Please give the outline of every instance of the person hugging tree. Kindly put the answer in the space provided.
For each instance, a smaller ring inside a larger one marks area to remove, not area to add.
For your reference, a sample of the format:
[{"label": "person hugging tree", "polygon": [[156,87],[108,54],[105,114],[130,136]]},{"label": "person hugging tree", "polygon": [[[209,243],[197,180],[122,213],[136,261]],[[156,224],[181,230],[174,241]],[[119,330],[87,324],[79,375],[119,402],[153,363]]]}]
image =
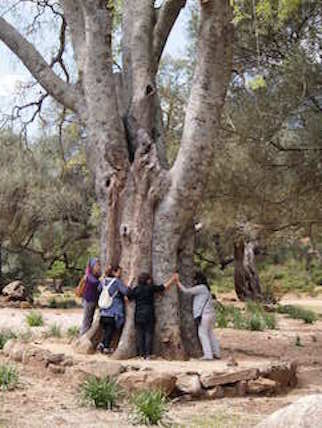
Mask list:
[{"label": "person hugging tree", "polygon": [[129,300],[134,300],[136,304],[135,311],[135,320],[136,336],[137,352],[138,356],[146,359],[150,359],[152,354],[154,334],[155,322],[154,299],[155,293],[161,293],[168,289],[175,280],[175,275],[163,285],[154,285],[153,280],[150,274],[144,272],[139,275],[137,286],[129,291],[128,296]]}]

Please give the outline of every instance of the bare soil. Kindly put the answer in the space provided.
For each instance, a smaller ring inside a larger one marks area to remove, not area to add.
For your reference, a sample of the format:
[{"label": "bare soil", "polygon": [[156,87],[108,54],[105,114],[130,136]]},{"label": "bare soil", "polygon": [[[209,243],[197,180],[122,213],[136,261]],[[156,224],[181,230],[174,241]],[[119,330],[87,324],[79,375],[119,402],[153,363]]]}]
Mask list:
[{"label": "bare soil", "polygon": [[[187,362],[170,362],[159,359],[148,362],[151,367],[166,371],[193,370],[215,370],[225,368],[232,354],[241,367],[256,367],[265,361],[297,360],[299,367],[299,385],[287,394],[272,397],[240,398],[228,398],[209,401],[175,402],[169,404],[169,415],[171,426],[191,428],[234,427],[246,428],[253,427],[266,416],[304,395],[318,392],[322,393],[322,320],[308,326],[300,320],[293,320],[285,316],[278,315],[278,330],[261,332],[256,332],[228,329],[215,329],[222,346],[223,356],[222,361],[202,362],[194,360]],[[16,364],[20,375],[20,384],[18,389],[8,392],[0,392],[0,427],[21,428],[30,428],[81,427],[79,428],[132,427],[129,419],[130,409],[128,404],[121,404],[120,408],[112,412],[97,410],[82,403],[79,394],[79,386],[65,376],[53,375],[48,372],[45,377],[33,367]],[[44,339],[42,333],[52,324],[60,325],[63,333],[71,326],[80,324],[82,313],[80,309],[41,309],[46,326],[31,328],[35,336],[34,343],[57,353],[61,352],[71,355],[78,360],[97,360],[109,358],[102,355],[85,356],[75,355],[66,337]],[[0,309],[0,329],[5,328],[22,331],[28,328],[25,319],[30,310],[12,309]],[[296,299],[290,296],[281,303],[299,304],[322,313],[322,300],[309,298]],[[131,363],[137,366],[148,364],[134,358]],[[296,336],[300,336],[302,347],[296,346]],[[6,358],[0,353],[0,365]],[[231,296],[226,296],[224,300],[230,300]]]}]

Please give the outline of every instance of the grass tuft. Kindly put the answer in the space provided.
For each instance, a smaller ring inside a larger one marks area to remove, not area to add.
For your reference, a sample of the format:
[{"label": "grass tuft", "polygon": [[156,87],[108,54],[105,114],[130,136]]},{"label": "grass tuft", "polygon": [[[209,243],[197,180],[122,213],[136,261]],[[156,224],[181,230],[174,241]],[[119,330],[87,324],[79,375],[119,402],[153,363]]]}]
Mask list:
[{"label": "grass tuft", "polygon": [[83,398],[88,402],[98,408],[112,410],[121,394],[121,392],[118,386],[114,380],[106,379],[97,379],[96,377],[92,376],[85,381],[81,386],[81,390]]},{"label": "grass tuft", "polygon": [[160,423],[164,417],[167,411],[167,400],[165,395],[160,391],[142,391],[132,396],[134,422],[140,424],[151,425],[155,425]]},{"label": "grass tuft", "polygon": [[61,328],[58,324],[52,324],[48,329],[46,333],[46,336],[49,337],[53,337],[60,338],[62,337]]},{"label": "grass tuft", "polygon": [[5,391],[14,389],[17,387],[19,378],[17,370],[14,367],[6,365],[0,365],[0,390]]},{"label": "grass tuft", "polygon": [[277,312],[281,314],[285,314],[289,315],[290,318],[297,319],[302,319],[305,323],[310,324],[312,324],[317,321],[318,317],[317,316],[313,311],[303,308],[299,306],[287,305],[278,305],[277,310]]},{"label": "grass tuft", "polygon": [[11,340],[9,339],[13,339],[17,338],[17,335],[11,330],[10,330],[5,329],[0,331],[0,349],[3,349],[7,341]]},{"label": "grass tuft", "polygon": [[72,326],[68,328],[67,333],[68,338],[73,339],[79,336],[79,333],[80,331],[78,326]]},{"label": "grass tuft", "polygon": [[44,322],[41,313],[35,311],[31,311],[26,317],[26,321],[27,323],[30,327],[34,327],[43,326]]}]

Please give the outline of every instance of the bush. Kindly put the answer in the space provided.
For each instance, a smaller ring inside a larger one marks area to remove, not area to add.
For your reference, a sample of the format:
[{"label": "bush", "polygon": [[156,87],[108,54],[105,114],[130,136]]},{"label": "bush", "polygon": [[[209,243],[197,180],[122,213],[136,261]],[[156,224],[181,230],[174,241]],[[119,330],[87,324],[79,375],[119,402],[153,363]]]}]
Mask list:
[{"label": "bush", "polygon": [[0,390],[11,390],[15,388],[17,386],[19,378],[17,371],[14,367],[9,366],[5,365],[0,365]]},{"label": "bush", "polygon": [[278,313],[285,314],[289,315],[290,318],[297,319],[302,319],[305,323],[309,324],[313,324],[318,318],[316,314],[312,311],[301,307],[300,306],[286,305],[278,305],[277,310]]},{"label": "bush", "polygon": [[277,327],[277,322],[276,317],[274,313],[265,313],[264,316],[265,323],[267,328],[271,330],[275,330]]},{"label": "bush", "polygon": [[62,334],[61,333],[61,328],[60,326],[56,324],[52,324],[47,331],[46,334],[47,337],[52,337],[61,338]]},{"label": "bush", "polygon": [[56,298],[51,298],[48,303],[48,307],[52,309],[67,309],[71,308],[76,307],[78,306],[77,302],[73,299],[56,300]]},{"label": "bush", "polygon": [[155,425],[161,422],[164,416],[167,411],[167,403],[166,396],[162,392],[158,391],[143,391],[132,396],[132,401],[134,408],[134,418],[136,423],[148,425]]},{"label": "bush", "polygon": [[250,318],[249,321],[249,329],[253,331],[263,331],[265,328],[266,327],[265,322],[261,315],[257,313],[253,313]]},{"label": "bush", "polygon": [[95,407],[110,410],[114,407],[117,400],[121,394],[120,390],[118,386],[114,380],[106,379],[98,379],[94,376],[89,378],[83,383],[81,387],[83,398],[90,403],[95,405]]},{"label": "bush", "polygon": [[74,338],[78,337],[80,331],[78,326],[73,326],[69,327],[67,331],[67,335],[70,339],[74,339]]},{"label": "bush", "polygon": [[34,327],[43,326],[44,322],[41,313],[34,311],[33,311],[29,313],[26,318],[27,323],[30,327]]},{"label": "bush", "polygon": [[15,333],[13,331],[9,330],[1,330],[0,333],[0,349],[3,349],[5,345],[8,340],[13,339],[17,337]]}]

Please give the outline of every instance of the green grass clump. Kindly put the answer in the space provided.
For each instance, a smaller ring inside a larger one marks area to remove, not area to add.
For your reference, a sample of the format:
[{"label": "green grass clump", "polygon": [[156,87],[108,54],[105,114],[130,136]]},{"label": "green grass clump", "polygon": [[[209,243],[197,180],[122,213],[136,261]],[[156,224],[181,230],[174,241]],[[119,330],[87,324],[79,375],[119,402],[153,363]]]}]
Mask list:
[{"label": "green grass clump", "polygon": [[68,338],[73,339],[79,336],[79,333],[80,331],[78,326],[72,326],[68,328],[67,333]]},{"label": "green grass clump", "polygon": [[0,390],[4,391],[13,389],[17,386],[19,378],[17,371],[14,367],[6,365],[0,365]]},{"label": "green grass clump", "polygon": [[299,306],[291,305],[279,305],[277,308],[277,312],[281,314],[285,314],[289,315],[290,318],[297,319],[302,319],[305,323],[309,324],[313,324],[318,318],[316,314],[311,310],[306,309]]},{"label": "green grass clump", "polygon": [[54,309],[67,309],[77,307],[78,305],[75,299],[66,299],[58,300],[54,297],[50,299],[48,303],[48,307]]},{"label": "green grass clump", "polygon": [[53,337],[60,338],[62,337],[61,328],[58,324],[52,324],[48,329],[46,333],[46,336],[49,337]]},{"label": "green grass clump", "polygon": [[31,327],[34,327],[43,326],[44,322],[41,313],[34,311],[32,311],[27,315],[26,320],[27,324]]},{"label": "green grass clump", "polygon": [[91,404],[95,405],[95,407],[110,410],[115,406],[117,400],[120,396],[121,392],[118,386],[114,380],[107,379],[98,379],[93,376],[89,378],[82,384],[81,389],[82,395],[85,400]]},{"label": "green grass clump", "polygon": [[17,338],[17,335],[11,330],[6,330],[6,329],[0,331],[0,349],[3,349],[7,341],[11,340],[9,339],[13,339]]},{"label": "green grass clump", "polygon": [[151,425],[155,425],[160,423],[164,417],[167,411],[167,403],[166,396],[160,391],[142,391],[132,396],[133,412],[134,418],[134,422],[140,424]]},{"label": "green grass clump", "polygon": [[232,327],[236,329],[243,330],[262,331],[266,329],[277,329],[277,324],[275,314],[266,313],[263,308],[259,303],[249,301],[246,305],[246,310],[244,311],[231,305],[226,306],[222,305],[219,306],[216,311],[217,325],[220,328]]}]

